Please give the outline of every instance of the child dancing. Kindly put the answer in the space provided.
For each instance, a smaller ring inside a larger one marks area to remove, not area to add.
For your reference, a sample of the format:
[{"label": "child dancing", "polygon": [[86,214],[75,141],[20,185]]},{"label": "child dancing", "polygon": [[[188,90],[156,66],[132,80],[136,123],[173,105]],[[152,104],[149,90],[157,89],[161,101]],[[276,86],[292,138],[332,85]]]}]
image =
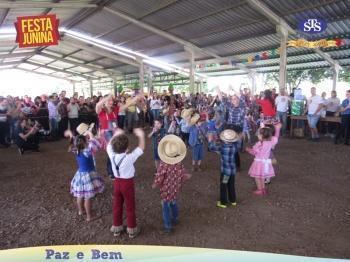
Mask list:
[{"label": "child dancing", "polygon": [[107,146],[107,152],[112,164],[112,168],[115,179],[114,180],[113,205],[113,224],[110,230],[116,236],[120,236],[124,229],[123,226],[123,207],[124,201],[126,206],[127,232],[130,238],[134,238],[139,234],[140,230],[136,223],[135,204],[135,194],[134,183],[135,169],[134,164],[139,157],[143,154],[145,147],[144,131],[139,128],[134,129],[134,134],[138,137],[139,141],[138,147],[128,154],[129,148],[129,140],[122,130],[118,129]]},{"label": "child dancing", "polygon": [[213,133],[208,135],[209,146],[209,150],[219,153],[221,156],[221,164],[220,187],[220,199],[217,203],[217,207],[222,208],[226,208],[230,202],[232,206],[236,206],[235,178],[236,172],[236,166],[235,155],[238,150],[238,146],[237,144],[240,138],[236,132],[230,129],[227,129],[220,133],[220,140],[217,144],[214,141]]},{"label": "child dancing", "polygon": [[178,193],[184,181],[190,178],[192,176],[186,173],[182,161],[186,155],[186,145],[180,138],[174,135],[167,135],[159,142],[158,148],[159,156],[161,160],[152,188],[158,187],[160,188],[160,192],[164,225],[164,229],[166,233],[171,233],[173,226],[178,223],[178,212],[177,201],[176,201]]},{"label": "child dancing", "polygon": [[255,179],[255,181],[257,188],[253,193],[259,196],[267,195],[267,191],[265,187],[265,179],[270,178],[275,176],[275,174],[271,159],[271,151],[275,146],[278,142],[279,135],[281,127],[281,123],[275,124],[275,135],[272,134],[271,128],[263,127],[258,130],[258,137],[259,141],[251,148],[247,148],[246,151],[255,157],[253,162],[249,170],[248,174]]},{"label": "child dancing", "polygon": [[94,137],[91,131],[87,130],[80,135],[74,138],[72,133],[69,129],[65,132],[65,136],[74,139],[74,143],[71,147],[71,151],[74,153],[79,167],[73,178],[71,182],[71,192],[73,196],[77,198],[78,215],[83,215],[84,208],[85,210],[87,218],[85,219],[89,222],[98,218],[98,216],[93,216],[91,210],[91,199],[98,193],[102,193],[104,189],[104,183],[102,178],[96,172],[94,161],[93,154],[98,148],[99,143]]}]

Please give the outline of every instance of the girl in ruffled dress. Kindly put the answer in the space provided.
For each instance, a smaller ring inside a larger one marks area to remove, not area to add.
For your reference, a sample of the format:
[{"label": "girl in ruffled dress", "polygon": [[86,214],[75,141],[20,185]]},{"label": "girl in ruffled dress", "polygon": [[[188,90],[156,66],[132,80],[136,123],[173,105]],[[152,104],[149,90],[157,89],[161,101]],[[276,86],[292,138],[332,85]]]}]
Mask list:
[{"label": "girl in ruffled dress", "polygon": [[249,176],[254,178],[257,188],[253,193],[256,195],[262,196],[267,194],[267,191],[265,187],[265,179],[270,178],[275,176],[274,168],[273,167],[271,157],[271,152],[274,148],[278,141],[281,125],[280,123],[275,125],[275,133],[273,136],[271,128],[267,127],[263,127],[258,130],[258,137],[259,141],[251,148],[247,148],[246,151],[255,157],[253,162],[248,172]]}]

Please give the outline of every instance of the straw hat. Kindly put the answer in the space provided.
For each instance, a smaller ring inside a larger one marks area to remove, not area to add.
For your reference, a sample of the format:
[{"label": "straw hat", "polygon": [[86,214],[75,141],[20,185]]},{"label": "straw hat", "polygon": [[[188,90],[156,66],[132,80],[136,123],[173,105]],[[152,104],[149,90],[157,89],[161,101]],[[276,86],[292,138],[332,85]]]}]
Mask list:
[{"label": "straw hat", "polygon": [[181,113],[181,117],[185,119],[189,118],[189,116],[190,118],[193,112],[193,109],[183,109]]},{"label": "straw hat", "polygon": [[225,142],[231,143],[235,142],[239,140],[239,135],[234,131],[230,129],[227,129],[223,131],[220,134],[220,139]]},{"label": "straw hat", "polygon": [[158,152],[160,159],[164,162],[168,164],[175,164],[180,162],[185,158],[186,154],[186,146],[182,139],[177,136],[173,135],[165,135],[167,136],[163,137],[159,143],[158,148]]},{"label": "straw hat", "polygon": [[94,125],[94,123],[91,123],[89,127],[87,124],[83,123],[81,123],[76,129],[77,133],[80,135],[85,135],[87,131],[91,131],[93,129]]},{"label": "straw hat", "polygon": [[195,114],[191,117],[190,122],[192,125],[196,124],[199,119],[200,119],[200,115],[197,113]]}]

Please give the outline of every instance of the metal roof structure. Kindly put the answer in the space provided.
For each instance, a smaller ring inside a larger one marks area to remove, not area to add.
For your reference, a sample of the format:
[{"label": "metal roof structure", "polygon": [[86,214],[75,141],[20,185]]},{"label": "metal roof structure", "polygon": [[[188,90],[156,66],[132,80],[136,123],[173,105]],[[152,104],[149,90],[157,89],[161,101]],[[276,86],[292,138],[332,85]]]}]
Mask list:
[{"label": "metal roof structure", "polygon": [[[311,41],[326,38],[350,38],[350,0],[183,0],[112,0],[30,1],[0,1],[0,68],[15,68],[74,81],[95,80],[106,78],[118,79],[120,76],[138,73],[141,61],[151,69],[157,71],[178,71],[184,74],[188,73],[190,57],[189,51],[193,53],[196,64],[234,59],[240,61],[259,52],[267,52],[269,58],[249,64],[239,63],[206,70],[198,70],[202,75],[209,76],[245,74],[252,71],[260,73],[279,71],[279,56],[273,54],[269,51],[280,46],[280,36],[276,29],[278,23],[283,24],[290,32],[288,40],[304,37]],[[48,14],[53,12],[60,20],[60,29],[62,40],[57,46],[19,49],[13,39],[14,22],[18,16]],[[342,46],[315,50],[303,48],[287,48],[287,70],[297,70],[328,67],[333,63],[337,63],[341,66],[350,66],[350,42]],[[307,36],[299,34],[296,30],[300,20],[307,17],[317,17],[326,20],[328,24],[327,29],[320,34]]]}]

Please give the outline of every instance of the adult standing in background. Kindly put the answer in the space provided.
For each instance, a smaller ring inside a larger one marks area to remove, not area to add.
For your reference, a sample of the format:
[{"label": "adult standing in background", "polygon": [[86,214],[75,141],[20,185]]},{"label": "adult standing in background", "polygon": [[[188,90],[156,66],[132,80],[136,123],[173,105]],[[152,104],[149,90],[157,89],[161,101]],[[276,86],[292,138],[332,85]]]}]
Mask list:
[{"label": "adult standing in background", "polygon": [[346,145],[350,145],[349,141],[350,139],[350,90],[347,90],[346,93],[346,99],[344,100],[343,101],[340,108],[341,120],[341,125],[339,130],[336,135],[334,143],[337,144],[339,140],[343,135],[344,137],[344,144]]},{"label": "adult standing in background", "polygon": [[287,115],[291,99],[290,98],[287,94],[284,88],[282,89],[280,89],[280,94],[276,97],[275,102],[277,112],[277,116],[279,120],[282,124],[281,135],[284,135],[286,131],[287,123]]},{"label": "adult standing in background", "polygon": [[60,116],[60,120],[58,126],[59,126],[58,129],[59,135],[60,137],[64,137],[64,131],[68,129],[68,115],[67,106],[69,102],[69,99],[64,97],[65,96],[61,95],[60,102],[58,105],[58,112]]},{"label": "adult standing in background", "polygon": [[162,107],[160,97],[158,96],[156,91],[154,91],[152,96],[150,100],[150,106],[152,118],[152,122],[151,125],[153,126],[154,121],[158,119],[159,119],[160,115],[160,111]]},{"label": "adult standing in background", "polygon": [[72,134],[76,134],[76,129],[79,124],[79,106],[76,102],[76,100],[73,96],[70,100],[70,102],[67,106],[68,116],[69,120],[70,130],[74,133]]},{"label": "adult standing in background", "polygon": [[[332,91],[331,93],[331,97],[327,99],[326,104],[326,116],[330,117],[334,117],[337,112],[339,111],[340,107],[340,100],[337,96],[337,92],[336,91]],[[337,125],[337,123],[329,122],[327,128],[327,135],[329,135],[334,138],[335,136],[335,132]]]},{"label": "adult standing in background", "polygon": [[311,141],[315,141],[314,142],[319,140],[319,136],[317,128],[317,125],[321,115],[321,111],[324,106],[323,98],[320,96],[316,94],[316,88],[312,86],[311,91],[311,96],[307,101],[307,118],[311,133]]},{"label": "adult standing in background", "polygon": [[[101,99],[96,105],[96,112],[98,116],[99,122],[99,128],[101,142],[104,149],[106,148],[108,143],[113,136],[114,132],[118,129],[118,115],[119,111],[124,111],[130,106],[136,104],[138,96],[130,100],[123,104],[116,105],[112,95],[108,95]],[[107,157],[107,173],[109,177],[114,177],[110,159]]]},{"label": "adult standing in background", "polygon": [[56,139],[58,136],[58,118],[59,116],[57,107],[58,98],[57,94],[52,94],[54,95],[49,96],[48,107],[49,114],[50,130],[51,138]]}]

